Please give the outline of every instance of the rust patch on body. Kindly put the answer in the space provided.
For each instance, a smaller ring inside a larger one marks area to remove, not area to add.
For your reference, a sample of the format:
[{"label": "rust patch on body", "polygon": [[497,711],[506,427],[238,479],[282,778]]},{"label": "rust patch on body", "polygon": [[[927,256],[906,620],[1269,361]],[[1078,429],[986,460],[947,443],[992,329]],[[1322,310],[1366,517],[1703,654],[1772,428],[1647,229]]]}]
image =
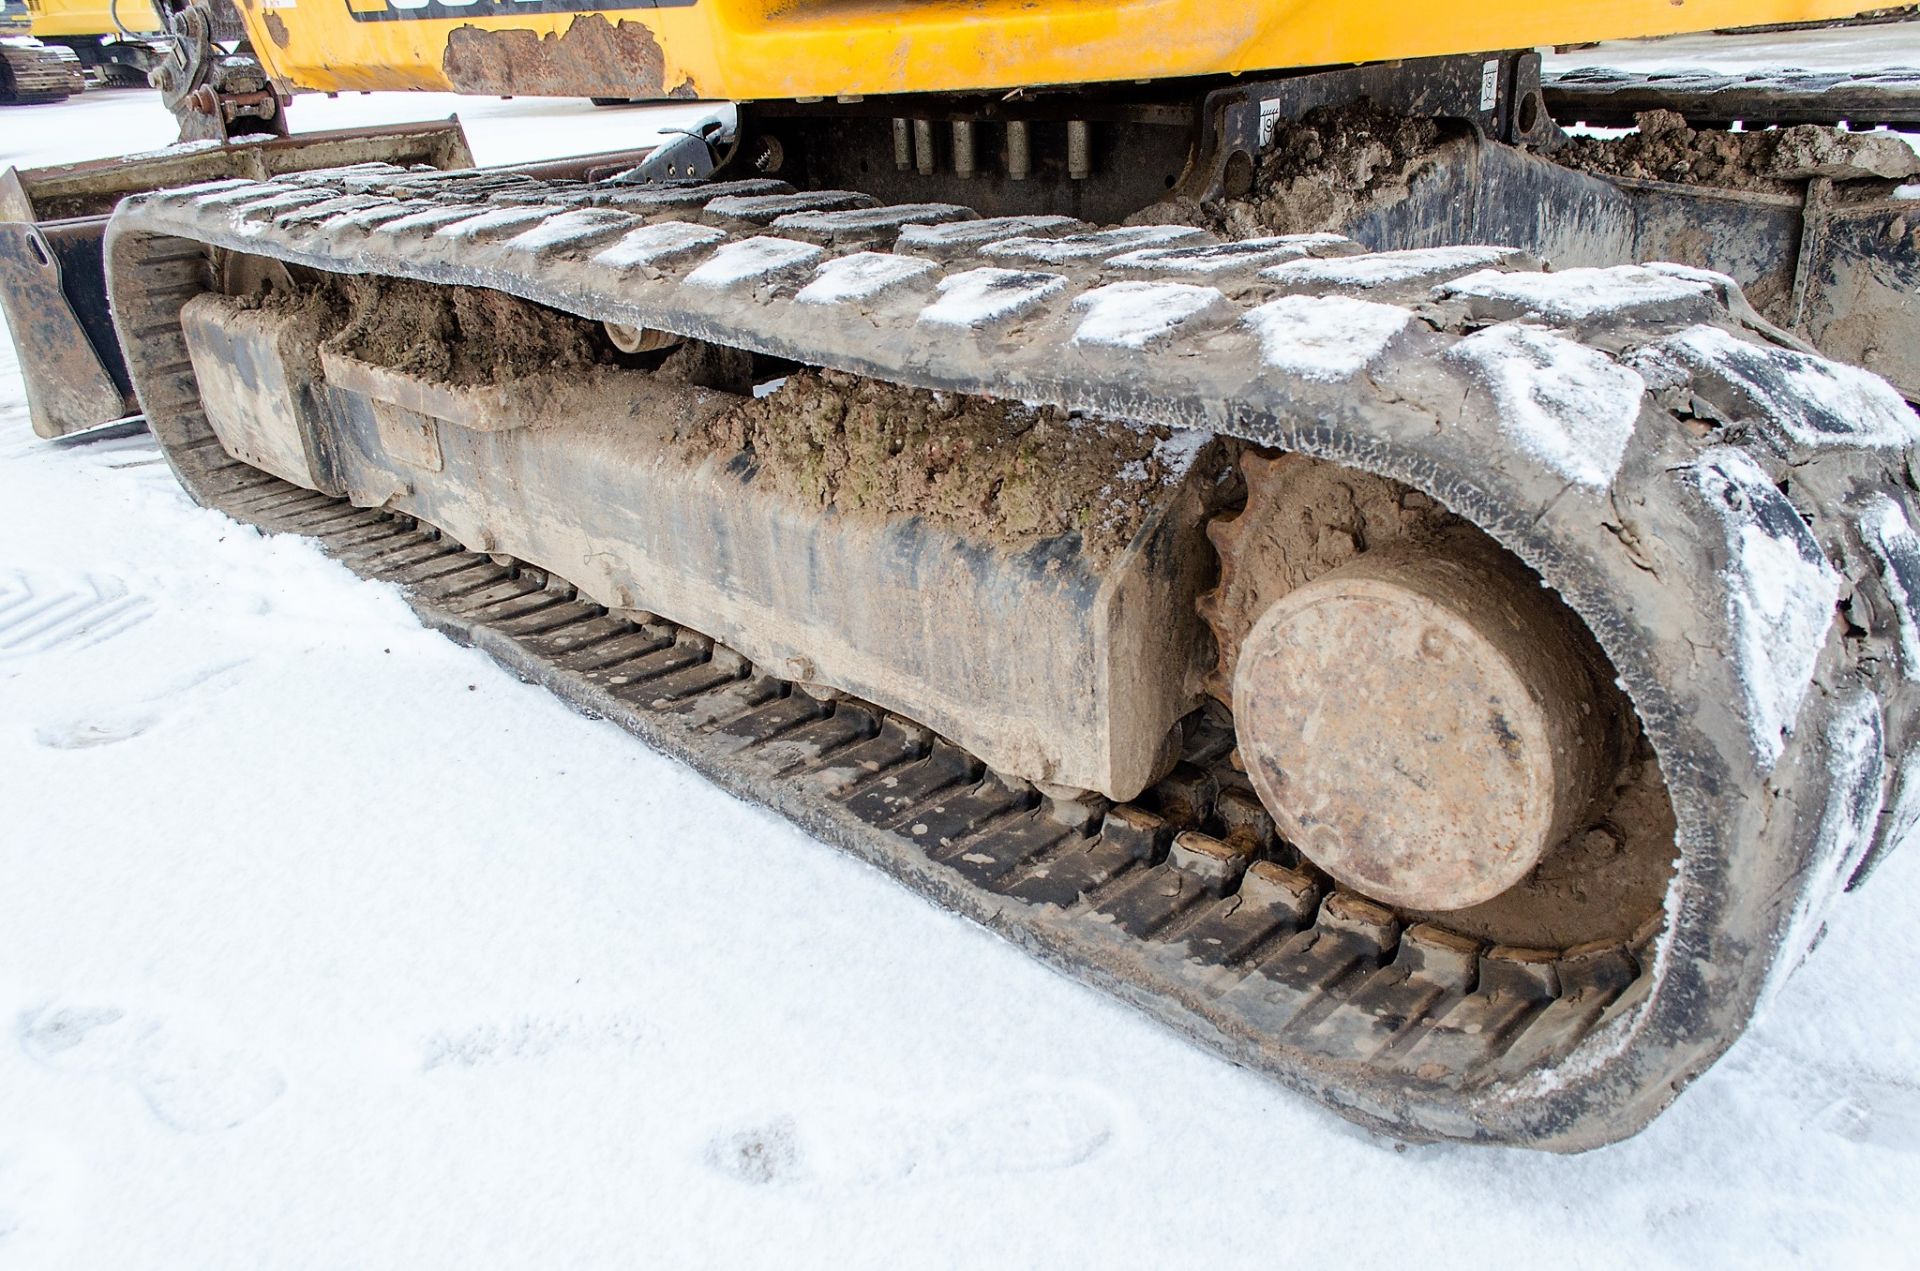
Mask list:
[{"label": "rust patch on body", "polygon": [[271,38],[278,47],[285,49],[290,46],[290,37],[284,22],[277,13],[268,13],[264,19],[264,23]]},{"label": "rust patch on body", "polygon": [[665,97],[664,53],[649,26],[625,18],[616,25],[597,12],[577,17],[564,33],[541,34],[527,29],[490,30],[474,26],[460,26],[449,35],[441,69],[458,92],[490,95],[646,97]]}]

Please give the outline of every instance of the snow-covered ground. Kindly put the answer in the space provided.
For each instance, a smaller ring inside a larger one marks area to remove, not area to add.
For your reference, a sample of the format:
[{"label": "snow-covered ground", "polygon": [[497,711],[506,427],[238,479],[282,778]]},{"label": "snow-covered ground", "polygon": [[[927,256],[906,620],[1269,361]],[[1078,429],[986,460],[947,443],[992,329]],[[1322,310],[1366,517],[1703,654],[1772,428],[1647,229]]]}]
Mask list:
[{"label": "snow-covered ground", "polygon": [[[30,435],[10,344],[0,343],[0,1268],[851,1267],[1338,1267],[1915,1265],[1920,1233],[1920,852],[1894,857],[1859,895],[1765,1020],[1643,1136],[1582,1158],[1386,1143],[1185,1043],[791,829],[418,626],[392,589],[359,581],[300,540],[267,538],[186,501],[144,433],[55,446]],[[0,162],[87,157],[164,142],[165,118],[150,93],[119,93],[1,115]],[[483,161],[636,143],[659,116],[566,103],[458,102]],[[395,96],[297,104],[302,128],[445,115],[451,100]],[[30,591],[42,622],[3,607]]]}]

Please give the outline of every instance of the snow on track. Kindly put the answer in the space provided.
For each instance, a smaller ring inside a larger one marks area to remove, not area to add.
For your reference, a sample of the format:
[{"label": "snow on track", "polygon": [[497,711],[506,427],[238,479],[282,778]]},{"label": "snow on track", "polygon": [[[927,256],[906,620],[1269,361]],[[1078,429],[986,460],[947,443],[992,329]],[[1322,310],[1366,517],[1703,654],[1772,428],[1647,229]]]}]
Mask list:
[{"label": "snow on track", "polygon": [[[1451,1147],[1398,1149],[1191,1047],[856,864],[418,626],[392,589],[359,581],[299,540],[266,538],[186,502],[144,434],[51,445],[31,437],[9,344],[0,348],[0,574],[118,586],[150,607],[97,642],[65,641],[0,664],[0,1268],[1009,1267],[1347,1266],[1358,1258],[1414,1256],[1423,1267],[1890,1266],[1910,1260],[1920,1236],[1920,959],[1913,939],[1920,852],[1898,853],[1836,911],[1834,926],[1763,1022],[1643,1136],[1582,1159]],[[62,106],[13,110],[14,137],[41,140],[71,127],[74,152],[141,145],[152,94],[102,94],[77,116]],[[553,131],[554,103],[520,103],[531,123],[493,111],[475,144],[489,158],[491,128]],[[419,117],[419,98],[350,99],[365,117]]]}]

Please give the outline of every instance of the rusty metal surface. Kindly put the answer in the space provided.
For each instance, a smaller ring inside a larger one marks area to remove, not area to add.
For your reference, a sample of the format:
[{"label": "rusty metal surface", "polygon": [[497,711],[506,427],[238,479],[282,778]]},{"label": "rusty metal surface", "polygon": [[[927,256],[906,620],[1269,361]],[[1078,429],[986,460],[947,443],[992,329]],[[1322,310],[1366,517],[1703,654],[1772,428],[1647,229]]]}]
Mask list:
[{"label": "rusty metal surface", "polygon": [[1537,580],[1461,549],[1444,554],[1405,543],[1375,550],[1290,592],[1270,607],[1245,638],[1235,675],[1234,714],[1240,756],[1252,783],[1286,839],[1337,880],[1386,903],[1419,910],[1454,911],[1488,902],[1512,888],[1581,823],[1612,771],[1587,678],[1570,660],[1570,642],[1555,638]]},{"label": "rusty metal surface", "polygon": [[523,28],[491,29],[474,26],[459,26],[448,34],[441,70],[459,92],[476,94],[655,98],[669,96],[693,98],[691,86],[669,93],[666,88],[664,51],[650,26],[625,16],[612,23],[603,14],[591,13],[575,18],[565,31],[541,33]]},{"label": "rusty metal surface", "polygon": [[126,195],[223,178],[269,179],[279,174],[371,162],[451,168],[472,167],[472,154],[458,121],[451,120],[308,133],[282,139],[231,145],[178,145],[142,155],[20,170],[10,168],[0,175],[0,216],[13,220],[48,221],[107,214]]},{"label": "rusty metal surface", "polygon": [[280,174],[373,161],[442,168],[471,166],[472,156],[457,120],[309,134],[284,140],[232,145],[183,145],[141,156],[0,172],[0,296],[27,390],[33,429],[46,438],[68,435],[138,413],[108,309],[100,246],[108,214],[125,195],[230,176],[264,179]]}]

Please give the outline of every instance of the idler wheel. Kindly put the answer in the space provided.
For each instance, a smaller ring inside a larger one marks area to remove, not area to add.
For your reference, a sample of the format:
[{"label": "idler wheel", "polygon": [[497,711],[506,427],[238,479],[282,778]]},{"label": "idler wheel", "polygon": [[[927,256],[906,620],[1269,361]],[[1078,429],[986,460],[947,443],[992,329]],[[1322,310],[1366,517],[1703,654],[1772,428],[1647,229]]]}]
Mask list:
[{"label": "idler wheel", "polygon": [[1300,586],[1269,606],[1244,639],[1233,678],[1233,708],[1241,762],[1282,833],[1311,861],[1340,882],[1375,899],[1418,910],[1455,910],[1489,901],[1522,880],[1548,852],[1586,824],[1619,768],[1621,699],[1598,669],[1598,653],[1569,611],[1522,564],[1477,535],[1452,534],[1427,544],[1391,543]]}]

